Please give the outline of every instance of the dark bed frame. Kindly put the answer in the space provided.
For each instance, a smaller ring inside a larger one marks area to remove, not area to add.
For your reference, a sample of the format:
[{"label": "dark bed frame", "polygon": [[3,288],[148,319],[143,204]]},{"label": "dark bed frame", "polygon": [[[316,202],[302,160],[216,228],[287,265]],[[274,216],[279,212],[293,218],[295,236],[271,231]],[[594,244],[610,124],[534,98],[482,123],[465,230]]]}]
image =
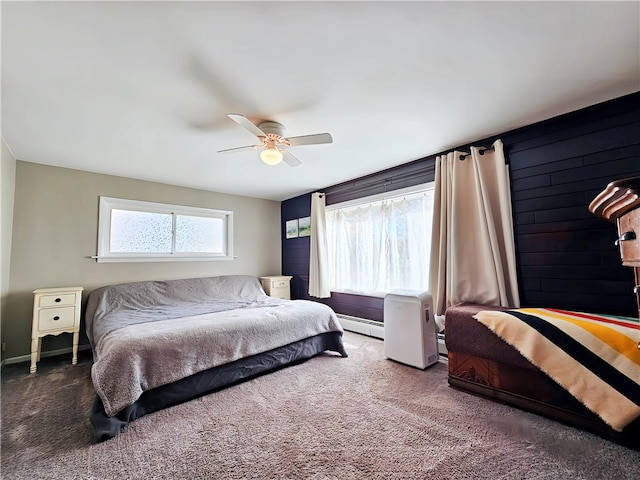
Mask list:
[{"label": "dark bed frame", "polygon": [[500,308],[474,304],[461,304],[446,310],[445,317],[446,332],[445,339],[448,352],[449,383],[452,387],[463,390],[551,418],[572,426],[594,433],[602,437],[635,450],[640,450],[640,417],[625,427],[622,432],[615,431],[553,380],[526,359],[513,347],[502,340],[481,323],[471,317],[480,310],[495,310]]},{"label": "dark bed frame", "polygon": [[216,391],[262,374],[304,361],[325,351],[337,352],[344,357],[348,357],[343,345],[341,331],[324,333],[268,351],[200,372],[173,383],[145,391],[135,403],[110,417],[106,414],[100,397],[96,395],[90,416],[93,441],[97,443],[107,440],[121,433],[129,423],[140,417]]}]

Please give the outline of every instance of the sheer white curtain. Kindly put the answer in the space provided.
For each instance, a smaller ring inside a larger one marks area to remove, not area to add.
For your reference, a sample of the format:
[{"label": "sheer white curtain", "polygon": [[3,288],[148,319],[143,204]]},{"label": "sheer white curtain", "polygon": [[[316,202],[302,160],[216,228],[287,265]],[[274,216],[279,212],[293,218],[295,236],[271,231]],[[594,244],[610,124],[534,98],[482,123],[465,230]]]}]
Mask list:
[{"label": "sheer white curtain", "polygon": [[310,242],[309,295],[319,298],[327,298],[331,296],[329,285],[328,267],[327,258],[327,243],[325,209],[325,195],[321,193],[316,192],[311,195],[311,227]]},{"label": "sheer white curtain", "polygon": [[397,288],[428,289],[428,277],[429,247],[432,209],[432,194],[425,192],[404,197],[393,198],[358,206],[327,211],[327,229],[331,278],[331,287],[335,290],[358,293],[381,294]]},{"label": "sheer white curtain", "polygon": [[435,194],[431,249],[430,288],[436,313],[442,315],[447,307],[465,301],[498,306],[520,307],[517,281],[509,177],[502,142],[498,139],[493,145],[493,150],[485,150],[475,147],[461,160],[462,152],[453,152],[436,158]]}]

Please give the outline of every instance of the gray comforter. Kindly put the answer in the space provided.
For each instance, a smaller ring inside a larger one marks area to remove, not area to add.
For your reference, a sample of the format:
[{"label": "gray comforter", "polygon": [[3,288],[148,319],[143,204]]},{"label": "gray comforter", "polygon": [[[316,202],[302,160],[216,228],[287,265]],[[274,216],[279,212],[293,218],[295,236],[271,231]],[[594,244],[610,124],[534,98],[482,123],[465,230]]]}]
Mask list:
[{"label": "gray comforter", "polygon": [[282,346],[326,332],[343,331],[331,307],[316,302],[300,300],[289,301],[266,296],[257,278],[249,276],[222,276],[179,280],[140,282],[103,287],[91,292],[86,309],[86,326],[94,357],[91,374],[94,386],[104,405],[105,412],[111,416],[135,402],[144,391],[171,383],[201,371]]}]

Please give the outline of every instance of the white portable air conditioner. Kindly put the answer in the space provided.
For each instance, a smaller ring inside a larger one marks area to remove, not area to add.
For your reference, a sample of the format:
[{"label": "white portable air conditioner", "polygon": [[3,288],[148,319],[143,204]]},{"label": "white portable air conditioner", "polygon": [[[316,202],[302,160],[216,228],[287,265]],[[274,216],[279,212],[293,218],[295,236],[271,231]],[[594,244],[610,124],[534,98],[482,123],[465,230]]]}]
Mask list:
[{"label": "white portable air conditioner", "polygon": [[424,369],[438,361],[437,331],[433,312],[432,297],[428,292],[402,289],[392,291],[384,297],[384,349],[386,358],[419,368]]}]

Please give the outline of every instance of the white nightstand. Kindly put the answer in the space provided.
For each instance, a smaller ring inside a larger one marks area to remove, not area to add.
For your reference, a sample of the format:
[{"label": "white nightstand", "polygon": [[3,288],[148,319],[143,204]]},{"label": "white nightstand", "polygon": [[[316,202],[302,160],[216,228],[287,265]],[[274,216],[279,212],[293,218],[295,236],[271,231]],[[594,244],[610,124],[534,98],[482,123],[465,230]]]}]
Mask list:
[{"label": "white nightstand", "polygon": [[84,287],[69,287],[65,288],[54,288],[38,289],[34,291],[34,302],[32,326],[31,359],[30,373],[36,373],[37,363],[40,359],[42,337],[49,335],[58,335],[62,333],[73,333],[73,350],[72,365],[77,363],[81,307],[81,293]]},{"label": "white nightstand", "polygon": [[260,277],[261,284],[267,295],[278,298],[285,299],[290,299],[290,284],[291,276],[266,276],[264,277]]}]

